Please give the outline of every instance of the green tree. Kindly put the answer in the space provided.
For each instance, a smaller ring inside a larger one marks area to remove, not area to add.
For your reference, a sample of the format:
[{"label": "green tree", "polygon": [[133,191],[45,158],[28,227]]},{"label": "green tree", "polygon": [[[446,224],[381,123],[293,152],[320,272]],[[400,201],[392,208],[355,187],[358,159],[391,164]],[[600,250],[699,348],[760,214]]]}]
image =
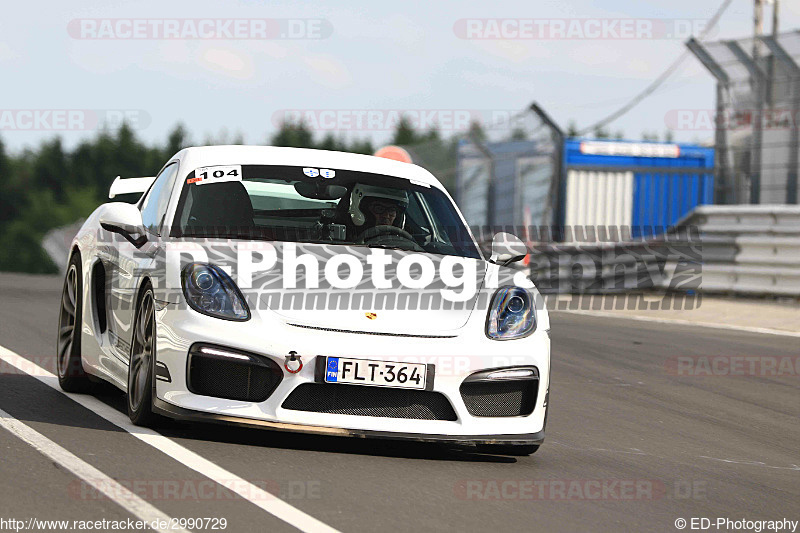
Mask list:
[{"label": "green tree", "polygon": [[347,148],[344,142],[340,142],[333,134],[329,132],[324,137],[320,143],[316,146],[318,149],[336,151],[347,151]]},{"label": "green tree", "polygon": [[524,129],[520,127],[516,127],[511,133],[511,138],[510,140],[518,141],[525,140],[527,139],[527,135]]},{"label": "green tree", "polygon": [[594,130],[594,137],[598,139],[607,139],[611,136],[609,131],[608,130],[601,127],[599,127]]},{"label": "green tree", "polygon": [[309,148],[313,148],[314,144],[313,133],[303,121],[293,122],[288,121],[282,123],[278,131],[271,137],[271,144],[275,146]]},{"label": "green tree", "polygon": [[367,138],[363,140],[358,140],[352,141],[351,145],[349,146],[348,151],[361,154],[370,155],[374,154],[375,149],[370,139]]},{"label": "green tree", "polygon": [[142,163],[146,156],[146,148],[137,140],[133,131],[128,124],[123,123],[112,140],[113,151],[112,158],[117,169],[116,171],[111,171],[112,179],[116,175],[120,175],[129,177],[138,176],[146,173]]},{"label": "green tree", "polygon": [[400,119],[395,128],[394,134],[392,139],[391,144],[402,146],[407,146],[417,144],[420,140],[420,139],[411,122],[407,116],[403,115]]},{"label": "green tree", "polygon": [[12,162],[5,152],[5,146],[1,138],[0,141],[0,225],[5,221],[11,220],[18,215],[22,198],[18,181],[18,175],[12,171]]},{"label": "green tree", "polygon": [[169,157],[186,142],[185,131],[179,126],[171,135],[166,147],[148,147],[141,143],[130,126],[124,124],[115,131],[101,130],[94,138],[83,141],[71,152],[64,149],[60,138],[45,141],[35,150],[28,149],[14,156],[7,156],[3,146],[0,142],[0,249],[5,250],[0,256],[0,270],[8,270],[41,273],[57,271],[57,267],[51,263],[40,244],[48,231],[74,222],[89,215],[98,205],[106,201],[108,188],[116,175],[127,177],[153,175]]},{"label": "green tree", "polygon": [[9,253],[0,254],[0,271],[17,271],[33,273],[54,273],[58,270],[41,246],[42,239],[49,230],[69,224],[90,214],[97,206],[96,194],[93,188],[67,190],[63,199],[59,201],[52,190],[29,190],[26,196],[25,209],[18,218],[5,225],[0,232],[0,247]]},{"label": "green tree", "polygon": [[60,137],[54,139],[43,144],[35,160],[33,171],[33,184],[39,191],[46,190],[52,191],[57,198],[62,198],[64,194],[65,183],[69,176],[68,169],[67,159],[63,149]]},{"label": "green tree", "polygon": [[440,143],[442,142],[442,137],[438,127],[437,126],[433,126],[425,133],[423,142]]},{"label": "green tree", "polygon": [[484,141],[488,138],[483,127],[480,122],[476,121],[471,121],[469,129],[467,135],[469,138],[478,141]]},{"label": "green tree", "polygon": [[567,137],[579,137],[579,132],[577,124],[574,120],[570,120],[567,131],[566,133]]},{"label": "green tree", "polygon": [[163,162],[167,162],[167,159],[185,147],[191,146],[191,142],[188,133],[183,124],[179,123],[168,136],[167,144],[164,148],[163,153]]}]

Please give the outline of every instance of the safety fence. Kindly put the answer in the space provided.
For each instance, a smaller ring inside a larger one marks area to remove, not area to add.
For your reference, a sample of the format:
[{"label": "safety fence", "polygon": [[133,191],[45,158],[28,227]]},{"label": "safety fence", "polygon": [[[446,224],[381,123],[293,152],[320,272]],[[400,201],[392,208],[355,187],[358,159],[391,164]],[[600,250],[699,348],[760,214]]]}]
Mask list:
[{"label": "safety fence", "polygon": [[800,128],[797,121],[800,116],[800,31],[791,31],[771,36],[713,42],[699,42],[692,38],[686,43],[689,49],[717,82],[715,109],[672,109],[665,115],[667,125],[675,131],[715,132],[716,172],[715,195],[717,204],[798,204],[798,175],[800,171]]}]

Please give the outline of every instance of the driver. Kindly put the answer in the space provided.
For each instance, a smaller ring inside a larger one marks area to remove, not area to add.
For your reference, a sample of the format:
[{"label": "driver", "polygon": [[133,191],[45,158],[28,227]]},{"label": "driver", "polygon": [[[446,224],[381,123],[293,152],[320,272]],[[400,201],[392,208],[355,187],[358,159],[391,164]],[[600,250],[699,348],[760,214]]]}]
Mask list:
[{"label": "driver", "polygon": [[383,225],[403,228],[405,224],[405,211],[409,203],[407,193],[404,191],[362,184],[356,184],[351,193],[348,212],[354,225],[363,231],[372,227]]},{"label": "driver", "polygon": [[393,201],[381,198],[367,198],[362,202],[362,206],[366,203],[366,211],[373,216],[375,221],[374,225],[393,225],[398,213],[403,209],[400,205]]}]

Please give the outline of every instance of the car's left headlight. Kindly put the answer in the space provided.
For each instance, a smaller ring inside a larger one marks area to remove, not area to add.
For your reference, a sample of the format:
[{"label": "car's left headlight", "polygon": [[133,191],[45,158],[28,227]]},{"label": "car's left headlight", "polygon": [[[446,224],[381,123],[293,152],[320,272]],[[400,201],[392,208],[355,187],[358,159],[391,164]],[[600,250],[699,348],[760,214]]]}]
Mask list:
[{"label": "car's left headlight", "polygon": [[497,340],[510,340],[525,337],[531,334],[536,329],[536,312],[533,298],[531,292],[519,287],[501,287],[495,294],[492,300],[487,319],[486,334],[489,338]]},{"label": "car's left headlight", "polygon": [[249,309],[240,291],[231,278],[221,269],[214,265],[199,263],[191,263],[183,269],[181,279],[184,294],[189,305],[198,312],[217,318],[239,321],[247,321],[250,317]]}]

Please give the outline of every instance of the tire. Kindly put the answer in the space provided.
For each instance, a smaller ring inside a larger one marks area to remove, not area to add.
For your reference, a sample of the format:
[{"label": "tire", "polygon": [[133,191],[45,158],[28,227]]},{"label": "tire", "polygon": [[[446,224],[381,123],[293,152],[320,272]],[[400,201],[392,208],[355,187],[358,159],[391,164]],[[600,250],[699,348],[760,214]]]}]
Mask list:
[{"label": "tire", "polygon": [[133,424],[146,427],[154,425],[158,418],[152,407],[155,382],[154,378],[155,370],[155,310],[153,292],[148,283],[137,305],[132,328],[133,332],[128,370],[128,383],[126,401],[129,418]]},{"label": "tire", "polygon": [[534,454],[539,449],[540,445],[480,445],[478,450],[484,453],[497,455],[520,456],[528,456]]},{"label": "tire", "polygon": [[70,258],[62,292],[58,325],[57,351],[56,355],[58,380],[60,386],[64,391],[80,393],[91,391],[92,384],[82,366],[81,349],[82,300],[82,271],[80,255],[76,253]]}]

